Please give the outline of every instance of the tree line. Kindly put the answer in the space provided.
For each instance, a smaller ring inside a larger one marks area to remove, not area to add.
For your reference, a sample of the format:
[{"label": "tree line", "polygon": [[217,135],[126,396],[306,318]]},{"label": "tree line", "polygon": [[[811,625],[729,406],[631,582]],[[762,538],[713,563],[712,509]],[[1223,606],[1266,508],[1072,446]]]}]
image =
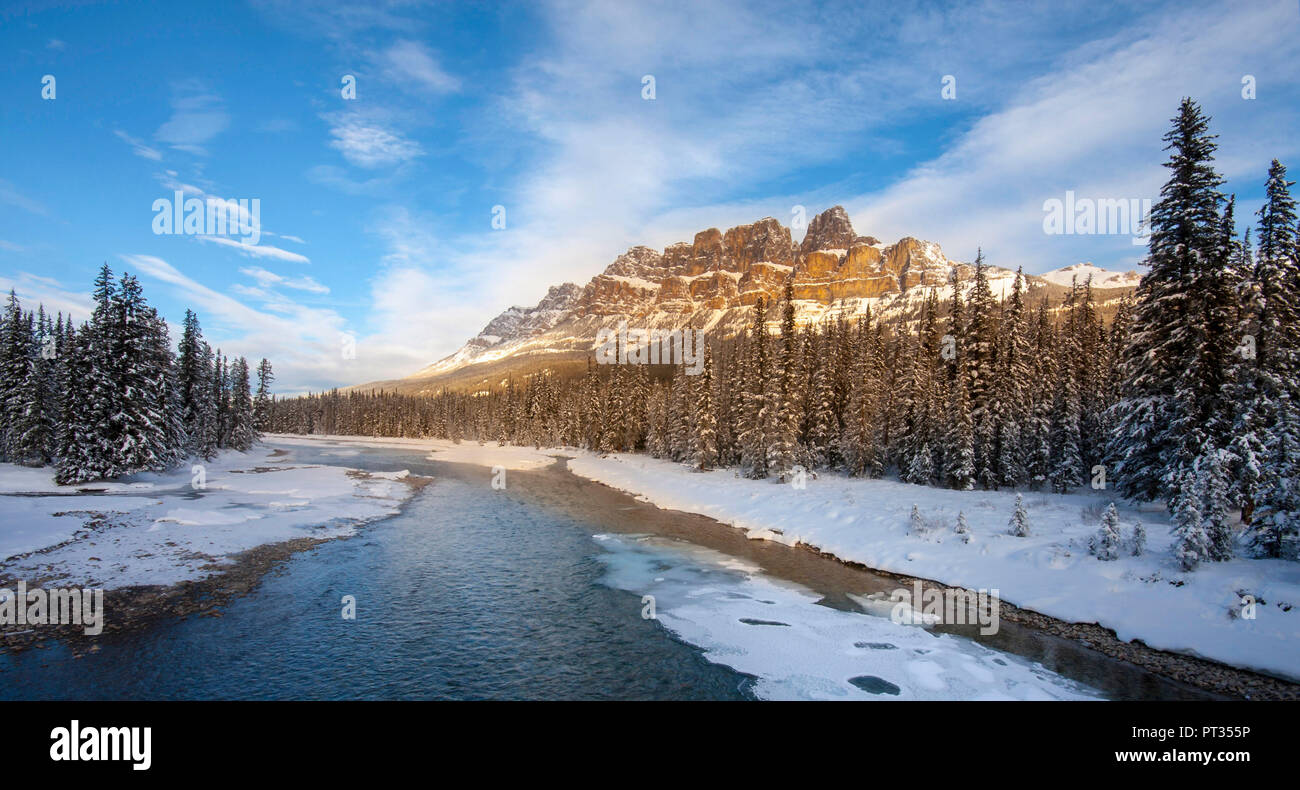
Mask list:
[{"label": "tree line", "polygon": [[1213,162],[1216,140],[1199,105],[1186,98],[1165,137],[1169,178],[1149,218],[1148,270],[1132,297],[1121,300],[1109,323],[1103,320],[1089,281],[1075,282],[1059,304],[1029,303],[1027,284],[1018,270],[1007,299],[995,299],[983,253],[977,256],[968,288],[954,277],[944,294],[930,288],[917,315],[839,317],[814,325],[797,326],[790,284],[776,303],[756,302],[747,332],[706,342],[702,374],[688,377],[680,364],[667,377],[642,365],[588,366],[587,375],[564,381],[544,372],[484,393],[443,392],[430,396],[335,391],[272,403],[270,430],[577,446],[597,451],[640,451],[707,469],[736,466],[746,477],[785,480],[798,473],[836,470],[862,478],[895,474],[905,482],[962,489],[1028,488],[1067,492],[1089,483],[1140,501],[1163,499],[1173,515],[1178,561],[1187,569],[1233,556],[1237,540],[1234,517],[1246,526],[1246,543],[1257,556],[1296,558],[1300,551],[1300,486],[1295,459],[1300,396],[1300,272],[1295,205],[1283,164],[1272,161],[1253,247],[1249,231],[1237,237],[1234,197],[1225,195]]},{"label": "tree line", "polygon": [[273,373],[266,359],[258,365],[256,393],[250,390],[250,369],[245,358],[228,359],[203,340],[197,316],[187,309],[179,349],[173,353],[167,323],[145,299],[138,279],[127,273],[116,279],[106,263],[95,278],[91,318],[77,326],[72,316],[50,316],[40,304],[35,312],[25,311],[12,289],[0,320],[0,460],[31,466],[53,465],[58,484],[71,484],[147,471],[163,471],[191,457],[211,460],[220,449],[247,450],[257,441],[269,414]]}]

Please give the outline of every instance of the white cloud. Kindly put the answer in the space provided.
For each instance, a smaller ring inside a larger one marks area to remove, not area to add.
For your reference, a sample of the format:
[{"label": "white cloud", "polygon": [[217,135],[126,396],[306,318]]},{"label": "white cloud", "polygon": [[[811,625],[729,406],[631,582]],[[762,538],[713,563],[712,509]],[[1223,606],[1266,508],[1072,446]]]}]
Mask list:
[{"label": "white cloud", "polygon": [[216,244],[234,249],[248,257],[267,258],[298,263],[310,263],[310,259],[303,255],[274,246],[259,244],[250,244],[234,239],[218,236],[196,236],[199,241]]},{"label": "white cloud", "polygon": [[207,91],[202,83],[196,80],[189,80],[174,87],[174,96],[172,100],[172,116],[155,132],[155,138],[175,149],[198,155],[207,155],[205,145],[229,126],[229,116],[220,97]]},{"label": "white cloud", "polygon": [[363,119],[356,114],[335,114],[330,134],[334,138],[329,145],[341,152],[345,159],[353,165],[365,168],[376,168],[397,165],[420,156],[423,152],[419,144],[385,128],[377,123]]},{"label": "white cloud", "polygon": [[[904,234],[940,241],[950,256],[970,260],[981,245],[992,263],[1037,273],[1086,259],[1106,261],[1114,269],[1131,263],[1145,251],[1126,236],[1048,236],[1042,232],[1043,202],[1072,190],[1080,197],[1156,200],[1166,176],[1161,140],[1182,96],[1193,91],[1214,119],[1213,131],[1220,134],[1219,168],[1231,179],[1228,190],[1262,185],[1270,156],[1297,152],[1296,139],[1285,136],[1295,119],[1269,118],[1264,107],[1239,97],[1239,76],[1248,69],[1284,74],[1295,57],[1293,8],[1256,6],[1227,13],[1215,10],[1169,15],[1066,54],[1061,68],[1029,82],[1010,96],[1005,106],[982,117],[938,158],[918,165],[894,185],[847,201],[858,231],[892,239]],[[1239,211],[1238,223],[1251,221]]]},{"label": "white cloud", "polygon": [[55,279],[20,271],[15,276],[11,277],[0,274],[0,292],[7,297],[8,291],[13,290],[26,310],[35,310],[39,305],[43,305],[47,314],[53,317],[60,313],[66,318],[71,318],[79,323],[88,319],[93,311],[93,301],[89,293],[69,290]]},{"label": "white cloud", "polygon": [[240,272],[254,279],[263,288],[268,288],[276,285],[321,295],[330,293],[329,288],[317,282],[309,276],[302,276],[287,278],[259,267],[241,267]]},{"label": "white cloud", "polygon": [[446,93],[458,90],[460,86],[459,80],[442,69],[433,55],[427,47],[415,41],[405,40],[396,43],[379,54],[376,59],[384,69],[384,76],[404,86],[408,86],[435,93]]},{"label": "white cloud", "polygon": [[0,203],[11,205],[33,214],[44,216],[48,213],[44,205],[38,201],[27,197],[19,192],[10,182],[0,179]]},{"label": "white cloud", "polygon": [[114,133],[117,137],[125,142],[132,147],[133,153],[139,157],[155,161],[160,161],[163,155],[156,149],[149,146],[142,141],[120,130],[115,130]]}]

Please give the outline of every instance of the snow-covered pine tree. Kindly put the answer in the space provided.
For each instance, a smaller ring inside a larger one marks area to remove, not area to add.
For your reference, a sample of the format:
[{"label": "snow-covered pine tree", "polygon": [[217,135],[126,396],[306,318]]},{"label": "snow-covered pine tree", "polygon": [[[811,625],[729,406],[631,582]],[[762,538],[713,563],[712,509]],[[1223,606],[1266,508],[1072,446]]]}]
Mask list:
[{"label": "snow-covered pine tree", "polygon": [[181,417],[186,433],[186,451],[197,458],[210,459],[215,455],[217,448],[216,417],[216,405],[213,395],[212,381],[214,374],[211,348],[203,340],[198,318],[191,310],[186,310],[181,339],[178,348],[178,383]]},{"label": "snow-covered pine tree", "polygon": [[[1197,344],[1208,336],[1203,312],[1216,295],[1198,294],[1196,289],[1214,278],[1212,271],[1222,265],[1221,179],[1213,168],[1214,136],[1208,133],[1209,120],[1194,101],[1184,98],[1172,128],[1164,138],[1171,156],[1165,165],[1171,173],[1149,218],[1150,245],[1146,262],[1150,269],[1138,285],[1133,325],[1124,354],[1124,389],[1111,418],[1113,429],[1109,450],[1119,491],[1127,497],[1149,500],[1164,496],[1173,499],[1191,461],[1188,453],[1196,439],[1195,427],[1206,411],[1215,408],[1217,394],[1208,390],[1219,383],[1210,367],[1219,363],[1204,358]],[[1200,370],[1206,379],[1191,382],[1185,372]]]},{"label": "snow-covered pine tree", "polygon": [[1090,542],[1090,552],[1100,560],[1105,561],[1113,561],[1118,559],[1121,540],[1118,514],[1114,502],[1111,502],[1103,513],[1099,529]]},{"label": "snow-covered pine tree", "polygon": [[948,487],[958,490],[973,490],[975,483],[974,450],[973,427],[971,418],[969,393],[960,377],[950,383],[949,401],[950,413],[945,440],[945,461],[946,467],[944,477]]},{"label": "snow-covered pine tree", "polygon": [[691,461],[692,429],[691,421],[692,415],[691,395],[684,365],[680,364],[674,366],[669,394],[667,431],[668,445],[668,457],[675,461]]},{"label": "snow-covered pine tree", "polygon": [[1206,558],[1211,561],[1226,561],[1234,555],[1234,534],[1228,523],[1230,502],[1229,489],[1230,484],[1223,452],[1210,445],[1194,462],[1194,468],[1199,478],[1202,498],[1200,508],[1204,528],[1209,541],[1209,552]]},{"label": "snow-covered pine tree", "polygon": [[667,428],[667,394],[662,383],[656,380],[646,401],[646,423],[647,427],[646,442],[647,453],[656,458],[666,458],[669,454]]},{"label": "snow-covered pine tree", "polygon": [[1141,522],[1135,523],[1129,543],[1129,551],[1132,556],[1141,556],[1145,553],[1147,538],[1144,526]]},{"label": "snow-covered pine tree", "polygon": [[33,367],[33,342],[31,322],[22,310],[20,301],[11,289],[0,324],[0,458],[17,463],[28,461],[29,448],[25,447],[23,437],[30,427],[27,417],[31,395],[28,386]]},{"label": "snow-covered pine tree", "polygon": [[1297,469],[1297,455],[1300,451],[1300,444],[1294,439],[1300,432],[1296,423],[1296,410],[1282,407],[1279,411],[1279,423],[1270,442],[1268,486],[1261,490],[1261,499],[1251,524],[1251,546],[1257,556],[1300,560],[1300,473]]},{"label": "snow-covered pine tree", "polygon": [[959,511],[954,530],[955,533],[960,536],[964,543],[970,543],[972,539],[972,534],[966,518],[963,511]]},{"label": "snow-covered pine tree", "polygon": [[964,356],[965,350],[965,313],[960,284],[954,269],[950,283],[953,290],[953,295],[950,310],[948,336],[943,339],[948,359],[946,375],[946,420],[944,438],[943,478],[948,487],[960,490],[971,490],[975,483],[974,429],[971,414],[970,392],[965,371]]},{"label": "snow-covered pine tree", "polygon": [[877,411],[878,364],[874,354],[871,339],[871,320],[869,314],[863,316],[854,334],[854,350],[850,394],[840,442],[840,453],[846,464],[846,471],[852,476],[865,476],[871,474],[877,452],[875,439]]},{"label": "snow-covered pine tree", "polygon": [[748,355],[743,376],[743,394],[739,417],[740,428],[738,435],[741,451],[741,466],[746,477],[759,479],[768,477],[767,449],[769,442],[766,434],[768,401],[767,392],[770,376],[768,357],[768,338],[764,300],[760,297],[755,303],[747,344]]},{"label": "snow-covered pine tree", "polygon": [[694,456],[692,460],[696,468],[701,471],[708,471],[717,465],[717,430],[713,394],[713,369],[712,356],[706,347],[698,351],[704,355],[704,366],[694,385],[695,406],[694,411]]},{"label": "snow-covered pine tree", "polygon": [[1033,490],[1037,490],[1047,483],[1051,470],[1051,418],[1054,401],[1053,386],[1057,376],[1055,357],[1056,334],[1048,316],[1047,303],[1045,297],[1039,304],[1033,326],[1033,358],[1032,362],[1033,380],[1030,391],[1029,415],[1027,425],[1022,431],[1022,452],[1026,460],[1025,472],[1028,484]]},{"label": "snow-covered pine tree", "polygon": [[167,468],[174,458],[174,450],[169,441],[166,382],[166,371],[159,369],[156,314],[146,303],[137,279],[128,274],[123,274],[113,300],[112,339],[109,346],[119,364],[121,396],[114,419],[115,435],[112,457],[120,475],[147,470],[157,471]]},{"label": "snow-covered pine tree", "polygon": [[60,417],[58,425],[56,483],[66,485],[95,479],[99,474],[98,458],[94,455],[97,439],[94,418],[93,390],[84,384],[92,378],[94,362],[91,355],[90,324],[83,324],[80,330],[71,327],[66,330],[60,368],[61,388]]},{"label": "snow-covered pine tree", "polygon": [[1032,534],[1027,510],[1024,504],[1022,494],[1017,494],[1013,514],[1008,523],[1008,534],[1017,537],[1028,537]]},{"label": "snow-covered pine tree", "polygon": [[86,445],[83,449],[83,468],[87,479],[116,477],[123,472],[117,454],[120,445],[122,421],[124,413],[122,401],[126,391],[124,369],[126,361],[120,357],[122,321],[118,308],[117,286],[113,279],[111,270],[105,262],[96,278],[93,296],[95,304],[88,327],[83,327],[84,342],[83,347],[90,360],[86,385],[89,395],[88,431],[83,435]]},{"label": "snow-covered pine tree", "polygon": [[810,390],[808,425],[806,443],[810,469],[822,469],[829,465],[832,446],[838,433],[834,411],[833,372],[829,362],[824,333],[810,334],[808,362],[813,368]]},{"label": "snow-covered pine tree", "polygon": [[230,427],[229,412],[229,384],[228,361],[218,348],[214,355],[212,370],[211,390],[215,408],[214,430],[216,437],[216,447],[221,448],[229,447],[229,431]]},{"label": "snow-covered pine tree", "polygon": [[37,311],[33,349],[33,362],[32,375],[27,384],[28,400],[35,412],[32,419],[32,430],[24,439],[36,460],[43,465],[49,464],[56,456],[60,395],[59,358],[62,328],[51,321],[43,306],[39,306]]},{"label": "snow-covered pine tree", "polygon": [[271,401],[271,386],[275,379],[271,363],[264,357],[259,363],[256,371],[257,381],[253,404],[254,410],[254,429],[259,434],[268,431],[268,412]]},{"label": "snow-covered pine tree", "polygon": [[805,394],[798,385],[802,364],[799,353],[800,348],[796,331],[792,284],[787,280],[782,301],[781,350],[778,369],[773,371],[772,380],[769,384],[768,425],[765,431],[768,443],[767,462],[769,472],[785,482],[793,468],[803,460],[799,440],[799,425]]},{"label": "snow-covered pine tree", "polygon": [[1032,374],[1030,366],[1023,288],[1023,272],[1018,268],[1008,300],[1001,333],[1004,339],[998,361],[997,386],[997,433],[995,440],[998,456],[999,484],[1011,487],[1021,486],[1027,482],[1027,466],[1023,448],[1023,433],[1030,419],[1028,391],[1030,387]]},{"label": "snow-covered pine tree", "polygon": [[1051,414],[1049,478],[1053,492],[1066,493],[1082,483],[1084,470],[1082,447],[1082,405],[1079,382],[1087,377],[1081,374],[1080,359],[1087,355],[1082,346],[1084,326],[1079,306],[1083,293],[1076,279],[1063,306],[1068,317],[1064,331],[1059,335],[1055,366],[1057,377]]},{"label": "snow-covered pine tree", "polygon": [[145,330],[146,361],[153,383],[153,395],[157,412],[161,415],[160,422],[163,444],[159,459],[163,468],[172,466],[182,461],[187,455],[187,434],[184,424],[176,358],[172,352],[168,323],[151,307],[146,317]]},{"label": "snow-covered pine tree", "polygon": [[1241,328],[1243,338],[1253,339],[1254,359],[1239,360],[1233,451],[1239,473],[1238,496],[1243,509],[1243,519],[1249,521],[1251,546],[1258,556],[1279,557],[1295,554],[1286,546],[1294,544],[1300,513],[1296,507],[1300,484],[1295,453],[1300,446],[1300,396],[1300,265],[1295,202],[1291,195],[1285,167],[1275,159],[1270,166],[1265,202],[1259,211],[1258,246],[1251,275],[1241,289],[1246,298],[1246,315]]},{"label": "snow-covered pine tree", "polygon": [[970,393],[974,457],[974,475],[979,484],[986,489],[996,488],[1001,477],[997,447],[999,408],[995,373],[997,366],[998,308],[989,285],[987,270],[982,251],[978,249],[968,306],[968,321],[964,335],[963,366]]},{"label": "snow-covered pine tree", "polygon": [[256,432],[253,422],[253,404],[250,384],[249,367],[245,357],[238,357],[231,367],[231,437],[230,444],[231,448],[243,452],[249,450],[256,441]]},{"label": "snow-covered pine tree", "polygon": [[911,510],[909,518],[909,534],[914,535],[924,535],[928,531],[926,523],[920,513],[918,506],[914,503]]},{"label": "snow-covered pine tree", "polygon": [[912,455],[909,466],[904,476],[905,482],[921,485],[928,485],[933,478],[932,453],[928,442],[923,441],[917,451]]},{"label": "snow-covered pine tree", "polygon": [[1211,555],[1211,542],[1204,525],[1200,503],[1204,500],[1201,476],[1193,468],[1185,473],[1185,479],[1178,484],[1173,516],[1174,528],[1173,556],[1183,571],[1191,571],[1198,567],[1200,563],[1209,559]]}]

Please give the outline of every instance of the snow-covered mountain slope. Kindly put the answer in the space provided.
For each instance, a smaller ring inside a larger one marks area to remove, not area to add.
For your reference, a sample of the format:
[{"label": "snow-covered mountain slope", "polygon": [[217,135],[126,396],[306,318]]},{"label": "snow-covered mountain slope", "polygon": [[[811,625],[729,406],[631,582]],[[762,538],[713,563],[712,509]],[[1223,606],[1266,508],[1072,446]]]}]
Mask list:
[{"label": "snow-covered mountain slope", "polygon": [[552,328],[569,313],[583,291],[576,284],[567,283],[550,287],[546,296],[534,307],[513,306],[493,319],[482,331],[454,353],[413,374],[410,378],[426,378],[454,370],[477,361],[501,357],[491,355],[494,349],[512,347],[516,341],[540,334]]},{"label": "snow-covered mountain slope", "polygon": [[[428,393],[444,387],[494,386],[518,370],[531,370],[561,362],[580,368],[600,329],[614,329],[625,321],[630,329],[692,328],[729,335],[745,329],[755,301],[780,299],[788,279],[794,292],[797,322],[809,323],[840,315],[908,316],[919,308],[930,288],[940,288],[944,299],[951,276],[969,288],[974,266],[948,258],[937,243],[907,237],[887,246],[874,237],[857,235],[844,208],[836,205],[813,218],[801,243],[794,243],[790,229],[771,217],[721,231],[714,227],[697,233],[691,242],[675,243],[660,251],[644,246],[632,247],[582,287],[569,283],[553,287],[535,308],[513,307],[501,314],[457,351],[404,379],[362,385],[353,389],[379,388]],[[1083,263],[1041,276],[1026,276],[1027,287],[1056,297],[1077,273],[1081,281],[1094,271],[1093,289],[1131,288],[1138,282],[1136,273],[1119,275]],[[988,273],[993,294],[1001,299],[1010,293],[1015,272],[992,266]],[[779,328],[779,316],[771,315],[772,330]]]},{"label": "snow-covered mountain slope", "polygon": [[1091,275],[1093,288],[1127,288],[1136,287],[1142,277],[1138,271],[1118,272],[1106,270],[1096,266],[1088,261],[1060,268],[1038,276],[1054,284],[1068,287],[1075,278],[1081,286]]}]

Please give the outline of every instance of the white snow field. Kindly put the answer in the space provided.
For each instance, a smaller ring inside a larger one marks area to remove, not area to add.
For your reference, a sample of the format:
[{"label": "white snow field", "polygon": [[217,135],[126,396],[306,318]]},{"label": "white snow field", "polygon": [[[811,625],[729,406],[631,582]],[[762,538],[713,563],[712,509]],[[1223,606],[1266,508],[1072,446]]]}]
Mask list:
[{"label": "white snow field", "polygon": [[[230,555],[263,545],[303,537],[329,538],[351,534],[359,524],[395,514],[414,489],[403,480],[408,473],[363,473],[341,467],[296,463],[291,452],[277,455],[273,447],[261,446],[247,453],[228,451],[204,465],[204,485],[196,487],[190,465],[166,474],[139,474],[118,482],[59,487],[51,483],[52,470],[0,465],[0,573],[29,578],[39,577],[70,585],[112,588],[135,585],[166,585],[205,577],[232,561]],[[106,492],[101,494],[77,494],[78,488]]]},{"label": "white snow field", "polygon": [[[1145,554],[1134,558],[1126,549],[1117,561],[1103,562],[1090,555],[1087,546],[1110,499],[1103,490],[1071,495],[1023,492],[1033,533],[1024,539],[1005,534],[1017,492],[955,491],[885,480],[850,479],[836,474],[808,479],[804,490],[770,480],[744,480],[732,469],[700,473],[675,463],[632,454],[596,455],[580,453],[568,463],[572,472],[632,494],[659,507],[701,514],[745,530],[750,537],[812,546],[847,561],[972,589],[998,589],[1003,600],[1065,621],[1095,623],[1114,630],[1122,641],[1138,639],[1153,647],[1199,656],[1300,681],[1300,563],[1244,558],[1205,564],[1191,573],[1181,572],[1171,559],[1167,516],[1159,506],[1134,507],[1116,499],[1124,539],[1141,520],[1149,538]],[[912,505],[935,527],[925,535],[909,534]],[[973,535],[968,544],[952,531],[959,511],[964,512]],[[1242,605],[1243,594],[1255,597],[1254,612]]]},{"label": "white snow field", "polygon": [[751,564],[708,549],[658,537],[608,534],[596,536],[606,551],[598,557],[607,567],[605,580],[610,586],[654,598],[655,619],[679,638],[702,649],[706,658],[757,678],[752,692],[762,699],[1013,700],[1098,699],[1101,694],[1020,657],[994,650],[963,638],[819,605],[821,596],[801,586],[773,579]]}]

